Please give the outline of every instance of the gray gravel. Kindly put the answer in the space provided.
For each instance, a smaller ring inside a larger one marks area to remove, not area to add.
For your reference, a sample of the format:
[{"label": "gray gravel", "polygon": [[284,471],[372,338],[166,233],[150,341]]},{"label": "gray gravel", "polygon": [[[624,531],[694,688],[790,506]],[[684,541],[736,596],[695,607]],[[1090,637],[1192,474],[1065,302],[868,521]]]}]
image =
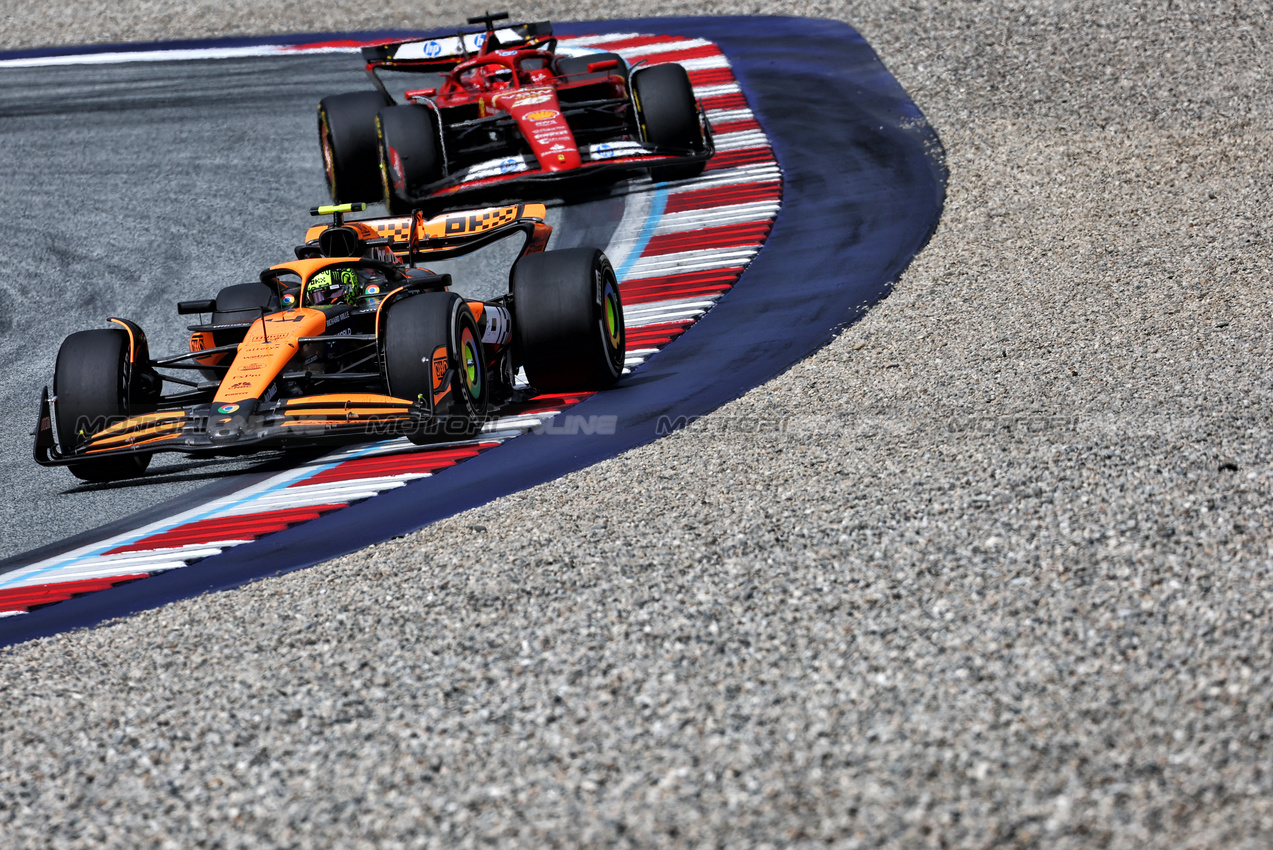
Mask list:
[{"label": "gray gravel", "polygon": [[[696,845],[1266,847],[1273,841],[1270,453],[1270,192],[1269,3],[920,2],[792,4],[782,10],[848,19],[870,40],[943,136],[952,176],[943,225],[885,302],[819,354],[690,429],[597,467],[306,572],[135,617],[108,628],[29,643],[0,657],[0,844],[42,846]],[[281,2],[73,6],[68,41],[239,32],[364,26],[351,11]],[[48,8],[5,12],[0,41],[15,46],[47,42]],[[567,16],[693,11],[688,4],[569,4]],[[385,26],[441,22],[395,1]],[[757,11],[760,5],[712,3],[712,11]]]}]

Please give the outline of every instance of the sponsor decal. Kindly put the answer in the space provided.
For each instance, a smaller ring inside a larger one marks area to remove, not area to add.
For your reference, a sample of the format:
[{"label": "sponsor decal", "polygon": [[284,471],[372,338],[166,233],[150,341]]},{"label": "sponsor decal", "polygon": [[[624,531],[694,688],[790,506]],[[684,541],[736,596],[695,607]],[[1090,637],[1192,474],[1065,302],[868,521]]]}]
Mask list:
[{"label": "sponsor decal", "polygon": [[461,214],[449,216],[445,221],[444,232],[447,236],[469,233],[482,232],[517,220],[523,207],[518,205],[465,215]]},{"label": "sponsor decal", "polygon": [[[253,384],[249,381],[240,381],[230,386],[229,389],[232,390],[249,389]],[[220,412],[231,412],[229,411],[221,410]]]},{"label": "sponsor decal", "polygon": [[239,408],[239,404],[226,404],[218,407],[216,411],[220,414],[231,414],[237,411]]},{"label": "sponsor decal", "polygon": [[510,95],[503,101],[507,103],[511,106],[527,106],[534,105],[551,101],[553,97],[553,92],[539,90]]},{"label": "sponsor decal", "polygon": [[487,304],[483,311],[484,327],[482,338],[482,343],[486,345],[504,345],[511,339],[512,327],[511,314],[507,309]]},{"label": "sponsor decal", "polygon": [[424,44],[422,49],[423,55],[427,58],[433,58],[439,56],[442,51],[442,46],[437,40],[430,40]]},{"label": "sponsor decal", "polygon": [[616,154],[616,150],[609,144],[604,143],[594,146],[592,153],[592,158],[601,160],[612,159]]},{"label": "sponsor decal", "polygon": [[526,116],[529,120],[536,121],[546,121],[556,118],[560,113],[554,110],[540,110],[530,113]]},{"label": "sponsor decal", "polygon": [[289,293],[284,295],[281,300],[282,306],[288,309],[294,308],[296,301],[295,295]]},{"label": "sponsor decal", "polygon": [[[569,132],[563,128],[556,128],[546,131],[534,131],[533,138],[541,147],[547,146],[549,142],[553,142],[557,140],[565,140],[571,138]],[[565,145],[564,142],[557,142],[563,146],[557,149],[559,150],[569,149],[569,146]]]},{"label": "sponsor decal", "polygon": [[431,357],[432,365],[432,385],[435,393],[441,386],[447,370],[447,359],[445,347],[437,347]]},{"label": "sponsor decal", "polygon": [[515,157],[507,157],[499,163],[499,169],[501,173],[506,174],[517,170],[521,164],[520,158]]},{"label": "sponsor decal", "polygon": [[495,54],[501,56],[513,56],[517,55],[518,51],[509,49],[511,50],[501,50],[495,51]]}]

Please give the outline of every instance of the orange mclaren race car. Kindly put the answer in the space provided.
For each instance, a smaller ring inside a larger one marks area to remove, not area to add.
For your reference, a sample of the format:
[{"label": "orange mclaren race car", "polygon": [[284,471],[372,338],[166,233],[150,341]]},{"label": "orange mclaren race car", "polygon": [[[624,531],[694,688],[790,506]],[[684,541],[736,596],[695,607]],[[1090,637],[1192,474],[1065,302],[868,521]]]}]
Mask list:
[{"label": "orange mclaren race car", "polygon": [[[525,204],[454,213],[426,221],[422,214],[345,222],[343,214],[365,208],[365,204],[314,208],[313,215],[333,215],[332,224],[310,227],[296,260],[269,267],[253,282],[223,287],[214,299],[179,302],[178,314],[210,314],[210,321],[191,326],[188,353],[152,359],[143,330],[128,320],[111,318],[112,327],[78,332],[65,339],[57,356],[52,393],[45,387],[35,437],[35,459],[42,465],[66,465],[81,480],[106,481],[140,475],[156,451],[209,455],[403,435],[420,442],[476,433],[489,411],[531,391],[514,389],[519,368],[535,391],[599,390],[616,382],[623,368],[625,332],[617,281],[604,252],[590,248],[544,251],[552,227],[544,222],[544,205]],[[417,262],[445,262],[509,238],[516,253],[505,292],[492,300],[470,301],[450,291],[452,277],[417,266]]]},{"label": "orange mclaren race car", "polygon": [[[398,42],[363,49],[367,71],[377,90],[328,96],[318,107],[319,134],[328,185],[335,203],[385,200],[391,213],[437,204],[459,192],[506,192],[513,186],[522,197],[537,184],[608,170],[616,175],[646,168],[656,180],[682,179],[699,175],[713,151],[711,133],[684,68],[674,63],[631,68],[615,53],[558,54],[550,23],[529,23],[497,28],[494,22],[509,17],[501,13],[468,20],[484,27],[447,38]],[[397,104],[377,72],[382,71],[435,76],[434,84],[406,90]]]}]

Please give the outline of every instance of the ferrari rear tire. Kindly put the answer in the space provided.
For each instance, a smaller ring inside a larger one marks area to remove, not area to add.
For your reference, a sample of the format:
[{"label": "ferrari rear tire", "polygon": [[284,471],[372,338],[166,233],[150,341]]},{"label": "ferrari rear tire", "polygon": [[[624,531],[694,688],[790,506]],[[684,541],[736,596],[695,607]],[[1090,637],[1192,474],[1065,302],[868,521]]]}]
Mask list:
[{"label": "ferrari rear tire", "polygon": [[390,215],[403,215],[411,212],[415,201],[426,191],[426,187],[444,177],[444,164],[435,115],[428,107],[412,105],[386,107],[380,111],[376,120],[382,190]]},{"label": "ferrari rear tire", "polygon": [[[386,312],[382,329],[383,361],[387,390],[394,397],[411,400],[437,397],[434,410],[436,426],[428,435],[413,435],[412,439],[422,442],[439,438],[445,439],[470,436],[480,428],[488,409],[489,389],[486,358],[476,320],[464,299],[451,292],[426,292],[392,303]],[[450,385],[435,385],[435,379],[442,379],[442,363],[450,372]],[[439,365],[436,375],[434,370],[435,358]]]},{"label": "ferrari rear tire", "polygon": [[[55,426],[62,452],[69,453],[79,446],[84,439],[130,416],[146,411],[130,397],[129,339],[125,330],[112,328],[82,331],[66,337],[57,355],[53,387],[56,404]],[[79,461],[68,465],[71,473],[81,480],[92,482],[105,482],[135,477],[142,474],[149,464],[151,456],[147,454]]]},{"label": "ferrari rear tire", "polygon": [[[658,147],[665,147],[671,150],[702,152],[706,146],[697,106],[687,72],[680,64],[670,63],[640,70],[632,76],[631,81],[643,140]],[[650,168],[651,176],[656,182],[687,179],[700,175],[705,167],[704,162]]]},{"label": "ferrari rear tire", "polygon": [[526,255],[514,265],[511,282],[514,318],[514,357],[524,366],[528,383],[543,392],[599,390],[613,385],[622,374],[625,355],[625,327],[617,278],[606,255],[596,248],[577,248]]},{"label": "ferrari rear tire", "polygon": [[321,100],[318,110],[318,127],[326,180],[331,198],[335,203],[374,202],[381,200],[377,147],[376,116],[386,105],[385,97],[378,91],[362,91],[329,96]]}]

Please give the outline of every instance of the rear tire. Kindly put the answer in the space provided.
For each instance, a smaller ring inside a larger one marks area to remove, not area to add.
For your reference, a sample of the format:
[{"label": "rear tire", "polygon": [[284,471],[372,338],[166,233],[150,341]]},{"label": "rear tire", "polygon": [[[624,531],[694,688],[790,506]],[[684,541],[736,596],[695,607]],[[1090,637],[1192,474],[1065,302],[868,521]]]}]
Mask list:
[{"label": "rear tire", "polygon": [[435,115],[427,106],[403,105],[382,109],[376,119],[382,189],[389,215],[401,215],[410,213],[416,200],[426,191],[426,187],[444,177],[444,166]]},{"label": "rear tire", "polygon": [[386,99],[378,91],[362,91],[325,97],[320,103],[318,110],[318,126],[326,179],[330,195],[335,203],[374,202],[381,200],[377,152],[376,114],[386,106]]},{"label": "rear tire", "polygon": [[414,441],[423,442],[438,438],[461,438],[475,434],[487,413],[489,390],[486,359],[476,321],[464,298],[449,292],[426,292],[392,303],[386,313],[382,330],[383,364],[388,394],[409,400],[427,397],[435,392],[432,359],[437,349],[445,349],[446,366],[452,371],[450,392],[439,401],[434,412],[438,427],[427,434],[410,436]]},{"label": "rear tire", "polygon": [[605,254],[596,248],[576,248],[526,255],[515,264],[512,274],[514,317],[513,352],[523,366],[530,384],[545,393],[604,389],[614,384],[622,374],[625,355],[625,331],[617,278]]},{"label": "rear tire", "polygon": [[[665,147],[671,150],[702,152],[706,145],[691,84],[684,68],[674,62],[641,70],[631,78],[643,140],[660,148]],[[700,175],[705,169],[705,162],[650,168],[651,176],[656,182],[687,179]]]},{"label": "rear tire", "polygon": [[[71,334],[63,343],[57,356],[53,388],[56,399],[56,427],[59,444],[64,453],[73,451],[84,439],[125,418],[144,412],[153,406],[143,399],[131,398],[128,333],[121,329],[94,329]],[[82,481],[105,482],[135,477],[142,474],[149,464],[152,455],[146,454],[81,461],[67,465],[70,472]]]}]

